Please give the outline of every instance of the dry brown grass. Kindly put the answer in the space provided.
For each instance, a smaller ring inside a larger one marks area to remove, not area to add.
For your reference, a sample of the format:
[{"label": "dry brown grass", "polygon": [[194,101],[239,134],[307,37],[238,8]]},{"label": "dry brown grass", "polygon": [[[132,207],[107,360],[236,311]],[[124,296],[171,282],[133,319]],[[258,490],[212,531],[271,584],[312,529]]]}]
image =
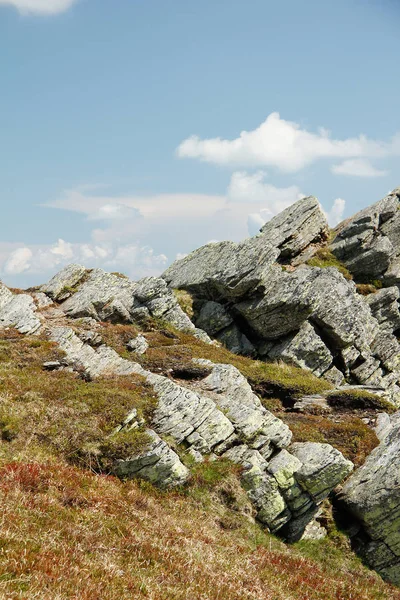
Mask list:
[{"label": "dry brown grass", "polygon": [[[44,372],[41,365],[45,361],[63,358],[56,347],[44,339],[23,337],[10,329],[0,342],[0,520],[0,597],[9,600],[127,600],[144,598],[150,600],[356,600],[400,600],[400,594],[363,566],[339,535],[321,542],[289,547],[263,531],[250,518],[253,509],[240,485],[238,468],[223,460],[191,466],[194,474],[188,485],[177,491],[161,492],[144,483],[128,482],[82,470],[82,465],[97,470],[104,470],[122,446],[102,449],[105,437],[134,406],[149,419],[155,399],[141,378],[124,377],[87,382],[68,372]],[[153,330],[145,333],[151,345],[147,359],[156,368],[169,368],[176,360],[181,364],[195,356],[207,356],[215,361],[232,362],[254,381],[266,386],[280,385],[287,393],[318,385],[314,377],[281,365],[270,366],[232,355],[223,349],[205,345],[189,336]],[[101,331],[124,353],[125,343],[138,331],[130,326],[109,326]],[[272,398],[268,401],[279,409],[280,401]],[[136,439],[129,443],[144,443]]]},{"label": "dry brown grass", "polygon": [[142,598],[150,600],[341,600],[400,600],[400,592],[383,583],[377,575],[367,571],[351,553],[344,550],[337,552],[330,541],[318,543],[320,559],[315,560],[316,548],[311,544],[301,550],[288,547],[249,522],[246,518],[238,519],[234,528],[225,527],[221,518],[228,510],[215,502],[207,509],[194,497],[177,492],[163,493],[134,482],[124,484],[112,478],[91,475],[63,464],[10,463],[0,469],[0,501],[2,506],[0,568],[0,598],[27,600],[118,600]]}]

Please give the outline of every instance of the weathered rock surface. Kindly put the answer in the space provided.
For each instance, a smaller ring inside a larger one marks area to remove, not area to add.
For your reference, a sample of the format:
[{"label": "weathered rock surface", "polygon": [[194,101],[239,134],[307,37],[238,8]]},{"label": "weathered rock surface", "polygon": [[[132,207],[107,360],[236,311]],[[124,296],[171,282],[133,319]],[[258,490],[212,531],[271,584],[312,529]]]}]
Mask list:
[{"label": "weathered rock surface", "polygon": [[344,486],[341,495],[341,500],[348,511],[360,521],[365,535],[359,537],[358,542],[362,553],[367,562],[385,578],[395,584],[400,585],[400,436],[400,411],[392,416],[381,419],[380,432],[381,443],[370,455],[363,466],[354,473]]},{"label": "weathered rock surface", "polygon": [[90,318],[100,321],[107,321],[121,323],[141,322],[147,318],[151,317],[162,320],[181,330],[191,332],[205,341],[211,342],[206,334],[197,330],[189,318],[180,307],[174,294],[163,279],[152,277],[145,278],[135,283],[128,278],[98,269],[88,271],[80,265],[69,265],[51,279],[48,284],[42,286],[42,290],[52,298],[62,303],[61,308],[68,317],[77,318]]},{"label": "weathered rock surface", "polygon": [[81,265],[74,264],[70,264],[57,273],[49,282],[41,287],[41,292],[45,293],[52,299],[61,301],[67,298],[72,294],[75,287],[85,276],[87,272],[86,268]]},{"label": "weathered rock surface", "polygon": [[[384,278],[392,263],[400,254],[400,215],[399,210],[400,188],[398,188],[375,204],[359,212],[339,225],[336,229],[337,234],[331,246],[333,252],[346,266],[357,279],[368,281],[375,278]],[[389,278],[392,284],[397,284],[397,278],[392,274]]]},{"label": "weathered rock surface", "polygon": [[275,217],[263,227],[260,234],[241,243],[226,242],[210,243],[171,265],[163,275],[172,288],[186,289],[202,298],[216,301],[220,299],[235,300],[256,291],[261,288],[268,289],[271,273],[281,271],[275,262],[279,259],[284,262],[299,254],[312,243],[324,240],[327,236],[328,228],[326,219],[317,200],[313,196],[299,201]]},{"label": "weathered rock surface", "polygon": [[275,247],[279,248],[281,259],[292,258],[300,254],[313,243],[318,243],[327,239],[329,230],[327,221],[318,201],[315,197],[310,196],[301,200],[290,206],[268,222],[260,230],[262,235]]},{"label": "weathered rock surface", "polygon": [[20,333],[27,334],[31,334],[37,332],[41,326],[41,322],[36,312],[37,308],[32,297],[27,294],[13,294],[7,287],[0,283],[0,327],[15,327]]},{"label": "weathered rock surface", "polygon": [[[172,265],[162,276],[171,286],[188,290],[202,306],[198,318],[202,326],[233,352],[258,356],[264,360],[282,360],[310,370],[315,374],[340,385],[345,379],[350,383],[380,386],[385,389],[387,398],[400,407],[400,347],[394,334],[399,329],[400,317],[396,287],[365,297],[360,296],[354,283],[345,279],[336,268],[318,268],[301,264],[327,237],[326,221],[317,200],[311,197],[298,201],[264,226],[260,234],[239,244],[228,242],[207,245]],[[400,190],[380,202],[339,227],[333,250],[356,241],[364,230],[373,237],[376,227],[381,228],[380,239],[391,240],[392,246],[400,249],[400,229],[397,225]],[[366,260],[364,247],[354,246],[357,260]],[[374,241],[371,246],[381,257],[382,243],[376,246]]]},{"label": "weathered rock surface", "polygon": [[128,350],[137,354],[144,354],[147,350],[149,346],[149,345],[146,339],[142,334],[138,334],[137,336],[129,341],[126,346]]},{"label": "weathered rock surface", "polygon": [[[190,388],[178,384],[169,378],[146,371],[139,365],[123,358],[106,345],[94,348],[80,339],[71,328],[58,327],[51,330],[51,339],[57,342],[65,354],[66,363],[92,377],[117,374],[121,375],[140,374],[152,386],[158,398],[151,425],[155,442],[149,449],[139,455],[116,463],[116,472],[122,477],[140,476],[160,486],[179,485],[189,476],[176,454],[158,436],[163,435],[184,446],[195,460],[201,460],[203,455],[221,455],[244,466],[243,484],[257,511],[257,518],[274,532],[286,526],[284,534],[290,540],[299,539],[310,521],[314,518],[320,502],[348,473],[350,463],[327,444],[294,445],[294,452],[285,450],[290,444],[292,435],[287,425],[264,408],[246,380],[235,367],[199,359],[197,364],[211,368],[210,374]],[[308,467],[313,482],[309,481],[306,472]],[[131,418],[127,417],[131,427]]]},{"label": "weathered rock surface", "polygon": [[118,460],[114,468],[115,474],[123,478],[139,477],[151,482],[159,487],[166,488],[182,485],[188,479],[190,474],[188,469],[183,465],[178,456],[153,430],[147,430],[146,433],[151,439],[149,446],[146,450],[125,460]]},{"label": "weathered rock surface", "polygon": [[66,327],[55,327],[50,331],[49,336],[50,340],[57,343],[61,350],[65,352],[68,363],[77,370],[85,372],[91,378],[102,376],[113,375],[146,374],[147,372],[139,365],[128,360],[122,358],[112,349],[105,345],[95,348],[84,342],[77,336],[73,329]]}]

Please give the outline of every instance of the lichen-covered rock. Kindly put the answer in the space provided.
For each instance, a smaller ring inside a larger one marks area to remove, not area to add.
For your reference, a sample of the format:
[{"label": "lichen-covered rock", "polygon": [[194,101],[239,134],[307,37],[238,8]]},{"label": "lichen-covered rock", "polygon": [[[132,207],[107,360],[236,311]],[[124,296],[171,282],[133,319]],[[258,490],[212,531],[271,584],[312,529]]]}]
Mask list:
[{"label": "lichen-covered rock", "polygon": [[61,308],[68,317],[77,318],[90,318],[100,321],[109,321],[115,323],[144,323],[151,317],[167,322],[182,331],[189,331],[207,343],[212,342],[205,333],[197,329],[181,308],[173,292],[162,278],[148,277],[136,282],[114,273],[108,273],[99,268],[88,271],[78,265],[70,265],[59,273],[46,285],[42,286],[42,290],[55,299],[62,301]]},{"label": "lichen-covered rock", "polygon": [[303,251],[311,243],[326,239],[328,230],[326,219],[317,200],[313,196],[299,201],[269,221],[262,229],[260,234],[241,243],[225,242],[214,243],[206,245],[171,265],[163,275],[171,287],[190,291],[199,297],[217,301],[222,298],[229,300],[236,300],[262,288],[268,289],[273,271],[280,272],[280,267],[275,263],[278,259],[287,260]]},{"label": "lichen-covered rock", "polygon": [[337,234],[331,246],[332,251],[346,266],[355,277],[361,280],[369,280],[383,276],[390,267],[391,262],[400,254],[400,215],[398,210],[400,194],[400,187],[377,203],[364,209],[342,223],[336,229]]},{"label": "lichen-covered rock", "polygon": [[333,356],[313,327],[308,321],[305,321],[297,333],[288,336],[272,347],[268,354],[269,359],[281,359],[300,367],[311,370],[316,376],[320,376],[329,369],[333,360]]},{"label": "lichen-covered rock", "polygon": [[218,332],[232,324],[233,318],[221,304],[212,301],[208,301],[203,304],[196,320],[196,325],[205,331],[211,336],[215,336]]},{"label": "lichen-covered rock", "polygon": [[157,432],[171,436],[179,444],[185,440],[197,450],[205,454],[210,453],[215,446],[228,438],[234,431],[234,427],[228,418],[219,410],[211,399],[183,387],[164,377],[152,374],[147,376],[147,380],[153,387],[158,396],[159,400],[153,416],[153,425]]},{"label": "lichen-covered rock", "polygon": [[73,292],[75,287],[85,276],[87,272],[86,268],[84,266],[76,264],[70,264],[65,267],[59,272],[46,284],[41,286],[40,290],[54,300],[61,301],[69,297]]},{"label": "lichen-covered rock", "polygon": [[241,354],[247,356],[254,356],[256,352],[255,348],[244,333],[241,332],[238,326],[233,322],[230,326],[217,334],[216,339],[224,345],[227,349],[236,354]]},{"label": "lichen-covered rock", "polygon": [[369,306],[373,315],[378,321],[382,328],[392,333],[400,328],[400,318],[399,303],[400,293],[398,287],[389,287],[378,291],[365,297],[365,300]]},{"label": "lichen-covered rock", "polygon": [[175,487],[183,484],[189,478],[189,470],[183,465],[178,456],[153,430],[147,430],[146,432],[151,441],[148,447],[143,451],[127,459],[117,461],[114,467],[115,474],[123,478],[140,478],[150,482],[154,485],[163,488]]},{"label": "lichen-covered rock", "polygon": [[42,324],[36,312],[37,308],[32,297],[27,294],[13,294],[7,287],[0,283],[0,327],[13,327],[23,334],[32,334],[38,331]]},{"label": "lichen-covered rock", "polygon": [[290,446],[289,451],[293,455],[302,463],[302,467],[296,472],[296,478],[301,487],[308,492],[315,502],[320,502],[328,496],[331,490],[335,488],[353,469],[353,465],[350,460],[345,459],[340,452],[328,444],[305,442],[307,443],[295,443]]},{"label": "lichen-covered rock", "polygon": [[400,411],[390,418],[386,417],[384,427],[381,423],[380,435],[381,443],[370,455],[364,464],[352,475],[344,486],[340,496],[344,507],[362,524],[364,535],[359,537],[360,550],[367,562],[385,578],[395,584],[400,585],[400,480]]},{"label": "lichen-covered rock", "polygon": [[70,327],[55,327],[50,330],[49,335],[50,340],[57,343],[61,350],[65,352],[67,363],[77,370],[84,371],[89,377],[95,377],[111,375],[148,374],[140,365],[122,358],[112,349],[104,345],[94,348],[80,339]]},{"label": "lichen-covered rock", "polygon": [[149,346],[149,345],[146,339],[142,334],[138,334],[135,338],[133,338],[128,342],[126,346],[128,350],[137,354],[144,354],[147,350]]},{"label": "lichen-covered rock", "polygon": [[237,299],[255,291],[263,282],[267,282],[272,268],[276,268],[274,264],[279,255],[279,250],[271,245],[260,235],[240,243],[226,242],[210,243],[196,250],[184,258],[173,263],[162,276],[172,288],[184,289],[201,298],[218,301],[222,298],[232,300]]},{"label": "lichen-covered rock", "polygon": [[318,201],[315,197],[311,196],[300,200],[287,208],[264,225],[261,230],[261,233],[267,241],[280,250],[280,259],[286,259],[291,258],[299,254],[313,243],[320,242],[327,239],[329,231],[328,224],[325,216]]}]

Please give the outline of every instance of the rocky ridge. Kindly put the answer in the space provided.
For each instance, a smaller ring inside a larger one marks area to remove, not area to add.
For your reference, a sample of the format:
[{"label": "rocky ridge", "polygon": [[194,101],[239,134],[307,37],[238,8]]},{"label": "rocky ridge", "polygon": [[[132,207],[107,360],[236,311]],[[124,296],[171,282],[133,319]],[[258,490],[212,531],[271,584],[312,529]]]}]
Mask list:
[{"label": "rocky ridge", "polygon": [[[145,449],[126,459],[116,459],[113,471],[121,477],[140,477],[162,487],[182,485],[190,476],[190,465],[185,465],[182,453],[194,462],[225,458],[242,466],[242,483],[261,523],[291,542],[299,539],[314,527],[322,501],[353,471],[353,464],[329,444],[312,442],[292,443],[292,435],[286,424],[265,408],[243,375],[231,365],[197,359],[195,364],[205,372],[195,381],[184,381],[143,368],[134,358],[147,350],[146,337],[140,334],[126,345],[131,354],[129,360],[101,341],[100,322],[142,324],[162,321],[211,345],[211,336],[237,353],[249,354],[264,360],[281,360],[300,366],[336,385],[362,385],[385,396],[395,406],[400,406],[400,347],[395,336],[400,324],[398,281],[386,275],[393,272],[397,258],[396,229],[399,193],[396,189],[391,195],[338,227],[332,243],[323,213],[316,198],[304,198],[265,225],[259,235],[238,244],[231,242],[211,243],[172,265],[161,278],[146,278],[138,282],[99,269],[89,270],[79,265],[69,265],[44,286],[30,293],[13,294],[4,284],[0,288],[0,325],[27,335],[45,334],[65,353],[62,362],[46,365],[47,370],[71,369],[88,380],[106,376],[140,376],[153,388],[158,400],[150,423],[143,420],[133,409],[113,435],[135,428],[145,429],[150,441]],[[341,494],[342,507],[358,522],[356,540],[364,556],[385,578],[399,585],[400,541],[398,526],[398,414],[379,418],[380,445],[346,483]],[[380,267],[371,271],[386,287],[366,296],[359,295],[355,281],[346,280],[336,268],[321,268],[305,264],[330,242],[331,251],[342,259],[357,281],[366,281],[361,265],[380,259]],[[189,291],[194,297],[194,323],[180,308],[172,288]]]}]

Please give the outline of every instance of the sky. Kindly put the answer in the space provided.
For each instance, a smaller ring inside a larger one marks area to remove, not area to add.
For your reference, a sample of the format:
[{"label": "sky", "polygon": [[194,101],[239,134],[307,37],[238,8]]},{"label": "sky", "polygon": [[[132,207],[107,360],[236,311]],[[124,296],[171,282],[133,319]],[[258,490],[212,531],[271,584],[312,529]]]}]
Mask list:
[{"label": "sky", "polygon": [[229,239],[238,241],[256,233],[265,221],[303,196],[317,196],[332,226],[400,186],[400,47],[398,37],[400,22],[400,0],[302,0],[61,0],[0,0],[0,278],[8,285],[22,288],[43,283],[69,262],[123,272],[134,278],[160,274],[172,261],[211,241]]}]

